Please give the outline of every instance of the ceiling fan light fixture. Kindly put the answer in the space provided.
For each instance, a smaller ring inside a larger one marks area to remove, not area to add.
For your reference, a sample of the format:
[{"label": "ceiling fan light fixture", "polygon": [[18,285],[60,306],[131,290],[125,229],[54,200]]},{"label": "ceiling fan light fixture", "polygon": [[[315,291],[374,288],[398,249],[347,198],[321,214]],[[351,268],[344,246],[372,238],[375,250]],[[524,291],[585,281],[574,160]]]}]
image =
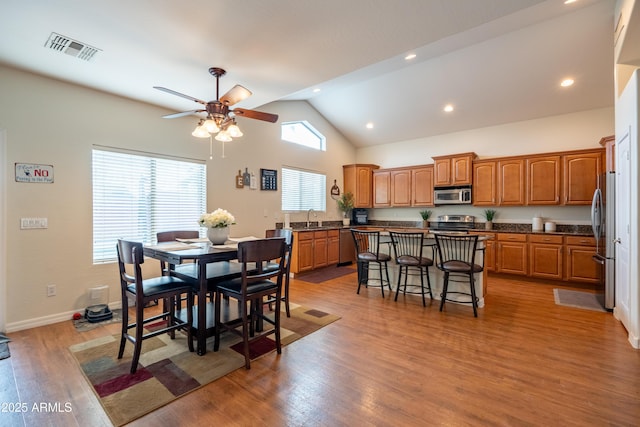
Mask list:
[{"label": "ceiling fan light fixture", "polygon": [[203,120],[201,120],[196,127],[192,133],[192,136],[199,138],[206,138],[210,136],[209,132],[207,130],[203,125]]},{"label": "ceiling fan light fixture", "polygon": [[215,138],[217,141],[226,142],[230,142],[232,141],[232,137],[229,134],[227,130],[222,130],[217,134]]},{"label": "ceiling fan light fixture", "polygon": [[234,121],[232,124],[227,127],[226,131],[230,137],[237,138],[243,136],[243,134],[240,129]]},{"label": "ceiling fan light fixture", "polygon": [[220,129],[217,122],[213,119],[212,118],[208,118],[208,119],[204,121],[203,125],[207,132],[210,133],[217,133]]}]

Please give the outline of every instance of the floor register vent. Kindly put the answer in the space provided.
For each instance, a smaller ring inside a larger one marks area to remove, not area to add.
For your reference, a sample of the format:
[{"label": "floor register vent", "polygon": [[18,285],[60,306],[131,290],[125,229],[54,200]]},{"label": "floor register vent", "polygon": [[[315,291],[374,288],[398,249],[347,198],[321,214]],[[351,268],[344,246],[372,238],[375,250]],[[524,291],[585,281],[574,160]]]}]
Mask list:
[{"label": "floor register vent", "polygon": [[55,50],[86,61],[91,61],[93,58],[101,49],[96,48],[75,40],[63,35],[53,32],[52,32],[47,41],[45,47]]}]

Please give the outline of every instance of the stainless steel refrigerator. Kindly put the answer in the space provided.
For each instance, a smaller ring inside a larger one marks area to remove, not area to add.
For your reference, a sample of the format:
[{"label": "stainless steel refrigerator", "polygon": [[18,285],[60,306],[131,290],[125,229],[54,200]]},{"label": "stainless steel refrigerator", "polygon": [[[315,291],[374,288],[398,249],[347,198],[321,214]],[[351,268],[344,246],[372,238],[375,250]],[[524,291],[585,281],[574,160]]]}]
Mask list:
[{"label": "stainless steel refrigerator", "polygon": [[594,193],[591,210],[591,220],[593,232],[596,242],[596,252],[593,257],[594,261],[603,266],[604,294],[605,308],[609,310],[613,310],[615,303],[615,172],[611,171],[600,176],[598,180],[598,187]]}]

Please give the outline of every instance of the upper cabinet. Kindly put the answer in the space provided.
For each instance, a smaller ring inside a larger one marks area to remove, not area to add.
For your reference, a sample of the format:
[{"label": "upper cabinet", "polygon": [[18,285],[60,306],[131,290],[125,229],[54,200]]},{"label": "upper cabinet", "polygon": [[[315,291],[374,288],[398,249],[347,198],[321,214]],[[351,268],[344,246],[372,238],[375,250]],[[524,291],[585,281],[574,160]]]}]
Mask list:
[{"label": "upper cabinet", "polygon": [[590,205],[597,181],[604,168],[604,148],[584,150],[478,160],[473,163],[473,202],[474,206],[579,205]]},{"label": "upper cabinet", "polygon": [[433,165],[420,166],[388,169],[378,169],[373,172],[373,192],[374,196],[373,207],[390,207],[433,206]]},{"label": "upper cabinet", "polygon": [[472,169],[473,159],[477,158],[475,153],[463,153],[454,155],[433,157],[434,163],[434,186],[448,186],[471,185],[473,176]]},{"label": "upper cabinet", "polygon": [[526,177],[524,168],[525,164],[524,159],[512,158],[514,159],[503,159],[497,162],[498,178],[498,195],[499,205],[504,205],[521,206],[525,204],[525,197]]},{"label": "upper cabinet", "polygon": [[352,164],[350,165],[344,165],[343,170],[344,192],[351,192],[354,196],[354,207],[359,208],[371,208],[373,204],[372,189],[373,171],[378,169],[380,166],[369,164]]},{"label": "upper cabinet", "polygon": [[474,205],[479,206],[493,206],[497,205],[497,174],[496,176],[497,162],[494,160],[480,160],[482,161],[473,162],[473,182],[474,184],[472,188],[473,192],[472,199]]},{"label": "upper cabinet", "polygon": [[603,155],[602,150],[596,150],[564,155],[563,158],[564,182],[564,205],[591,205],[594,192],[597,187],[597,181],[599,176],[602,172]]},{"label": "upper cabinet", "polygon": [[411,180],[412,184],[411,193],[411,205],[422,207],[434,206],[434,165],[425,165],[423,166],[415,167],[411,169]]},{"label": "upper cabinet", "polygon": [[560,204],[561,192],[561,155],[553,155],[551,156],[533,157],[526,159],[526,166],[528,183],[526,194],[526,205],[556,205]]}]

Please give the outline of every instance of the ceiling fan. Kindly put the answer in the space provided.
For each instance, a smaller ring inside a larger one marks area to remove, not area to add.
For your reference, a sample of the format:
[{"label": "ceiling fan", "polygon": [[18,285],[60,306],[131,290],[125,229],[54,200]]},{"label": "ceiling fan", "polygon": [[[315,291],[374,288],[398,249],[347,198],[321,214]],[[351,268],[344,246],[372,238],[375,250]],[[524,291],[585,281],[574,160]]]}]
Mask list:
[{"label": "ceiling fan", "polygon": [[231,137],[238,137],[242,135],[235,121],[235,117],[245,117],[275,123],[278,119],[278,115],[259,111],[240,108],[230,109],[229,107],[251,96],[252,92],[240,85],[236,85],[221,97],[219,95],[219,79],[227,73],[224,69],[217,67],[211,67],[208,72],[216,78],[216,99],[208,102],[163,87],[155,86],[153,88],[202,104],[204,108],[166,115],[162,118],[176,118],[205,112],[207,115],[206,119],[202,119],[192,134],[197,137],[208,137],[212,134],[217,133],[216,139],[222,141],[231,141]]}]

